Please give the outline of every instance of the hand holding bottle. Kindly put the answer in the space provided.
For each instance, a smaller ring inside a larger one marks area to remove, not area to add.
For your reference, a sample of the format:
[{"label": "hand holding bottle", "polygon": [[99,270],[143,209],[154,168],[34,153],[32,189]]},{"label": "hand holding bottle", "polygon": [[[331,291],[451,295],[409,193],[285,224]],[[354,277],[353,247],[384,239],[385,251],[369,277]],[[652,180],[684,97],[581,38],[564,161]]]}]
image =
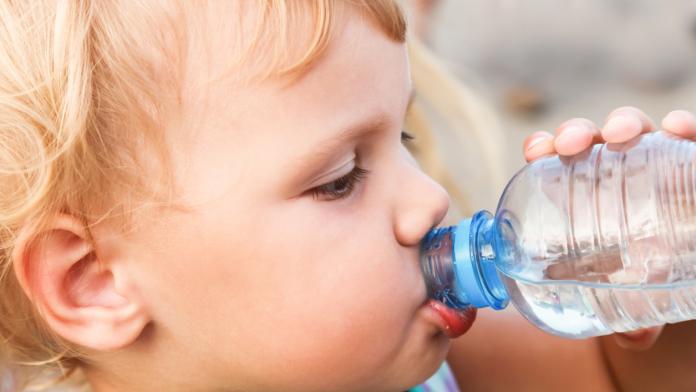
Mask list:
[{"label": "hand holding bottle", "polygon": [[[584,150],[594,143],[613,142],[624,142],[642,133],[652,131],[656,129],[654,122],[642,111],[633,107],[622,107],[612,111],[601,129],[591,121],[583,118],[575,118],[562,123],[555,131],[555,135],[544,131],[535,132],[526,139],[524,145],[524,154],[527,161],[532,161],[543,156],[554,154],[558,154],[566,156],[574,155]],[[676,110],[665,116],[661,123],[663,130],[691,139],[696,138],[696,116],[688,111]],[[627,333],[615,334],[617,342],[622,347],[638,350],[646,349],[652,346],[661,332],[662,327],[655,327]]]}]

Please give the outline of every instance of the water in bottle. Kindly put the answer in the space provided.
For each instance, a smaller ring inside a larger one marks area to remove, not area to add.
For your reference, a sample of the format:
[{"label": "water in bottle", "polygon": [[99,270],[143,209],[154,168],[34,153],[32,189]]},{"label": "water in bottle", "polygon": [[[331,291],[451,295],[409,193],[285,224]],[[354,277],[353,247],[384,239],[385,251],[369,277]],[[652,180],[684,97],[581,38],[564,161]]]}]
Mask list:
[{"label": "water in bottle", "polygon": [[480,307],[504,308],[510,301],[530,321],[544,330],[564,337],[581,338],[626,331],[696,318],[696,174],[695,170],[696,144],[660,131],[643,135],[625,143],[597,145],[574,157],[548,157],[529,164],[512,178],[501,197],[495,215],[482,211],[454,226],[435,229],[428,234],[422,243],[421,264],[430,296],[453,308]]}]

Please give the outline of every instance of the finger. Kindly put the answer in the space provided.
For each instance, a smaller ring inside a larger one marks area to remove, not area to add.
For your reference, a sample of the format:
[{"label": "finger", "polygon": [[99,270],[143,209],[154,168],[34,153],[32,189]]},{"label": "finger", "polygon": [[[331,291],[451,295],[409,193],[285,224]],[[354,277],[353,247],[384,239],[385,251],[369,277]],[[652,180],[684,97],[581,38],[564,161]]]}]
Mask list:
[{"label": "finger", "polygon": [[525,159],[530,162],[543,156],[553,154],[555,153],[555,149],[553,141],[553,137],[550,133],[543,131],[537,131],[525,139],[523,146]]},{"label": "finger", "polygon": [[621,347],[629,350],[638,351],[643,351],[652,347],[657,340],[664,326],[656,326],[658,327],[653,327],[630,332],[617,334],[614,335],[616,343]]},{"label": "finger", "polygon": [[662,129],[669,132],[680,136],[686,138],[692,139],[696,138],[696,116],[691,112],[683,110],[675,110],[666,115],[661,122]]},{"label": "finger", "polygon": [[598,128],[592,121],[582,118],[574,118],[563,123],[556,130],[557,135],[554,141],[555,151],[561,155],[574,155],[588,148],[594,143],[601,141],[600,132]]},{"label": "finger", "polygon": [[602,126],[601,134],[604,140],[611,143],[625,142],[642,133],[649,132],[655,129],[655,124],[644,112],[634,107],[626,106],[617,109],[610,113],[603,128]]}]

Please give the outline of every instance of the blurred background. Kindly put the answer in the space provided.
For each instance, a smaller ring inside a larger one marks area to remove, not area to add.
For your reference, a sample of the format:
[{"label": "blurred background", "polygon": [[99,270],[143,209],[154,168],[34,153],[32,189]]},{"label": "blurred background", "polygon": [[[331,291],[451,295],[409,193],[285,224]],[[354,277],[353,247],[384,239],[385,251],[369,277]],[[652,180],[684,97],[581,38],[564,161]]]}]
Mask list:
[{"label": "blurred background", "polygon": [[[675,109],[696,111],[696,0],[565,0],[410,0],[405,3],[412,39],[419,48],[411,55],[414,66],[414,81],[424,114],[432,125],[432,141],[440,152],[437,159],[446,172],[434,165],[423,164],[426,170],[438,172],[433,176],[456,189],[452,196],[460,201],[455,218],[482,208],[493,209],[506,181],[523,165],[522,144],[525,137],[538,129],[551,131],[563,121],[575,117],[587,117],[601,126],[610,111],[620,106],[629,105],[641,108],[657,122],[668,112]],[[448,82],[432,77],[440,67],[461,83],[462,89],[457,92],[447,91]],[[419,143],[429,144],[429,135],[416,141],[416,149],[422,148]],[[465,121],[455,121],[457,115],[465,117]],[[442,109],[449,104],[461,107]],[[419,66],[423,61],[431,66]]]}]

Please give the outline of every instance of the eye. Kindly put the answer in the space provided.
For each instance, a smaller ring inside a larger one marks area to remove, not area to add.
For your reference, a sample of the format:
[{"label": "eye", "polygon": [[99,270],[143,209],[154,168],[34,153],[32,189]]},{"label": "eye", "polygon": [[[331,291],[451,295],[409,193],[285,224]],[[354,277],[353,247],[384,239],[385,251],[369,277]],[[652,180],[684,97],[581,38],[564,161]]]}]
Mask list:
[{"label": "eye", "polygon": [[415,138],[416,137],[406,131],[402,131],[401,134],[401,141],[404,143],[410,142],[414,140]]},{"label": "eye", "polygon": [[316,187],[310,190],[310,191],[315,199],[329,201],[341,199],[350,195],[358,183],[366,177],[369,171],[356,166],[355,166],[352,171],[344,176],[333,181]]}]

